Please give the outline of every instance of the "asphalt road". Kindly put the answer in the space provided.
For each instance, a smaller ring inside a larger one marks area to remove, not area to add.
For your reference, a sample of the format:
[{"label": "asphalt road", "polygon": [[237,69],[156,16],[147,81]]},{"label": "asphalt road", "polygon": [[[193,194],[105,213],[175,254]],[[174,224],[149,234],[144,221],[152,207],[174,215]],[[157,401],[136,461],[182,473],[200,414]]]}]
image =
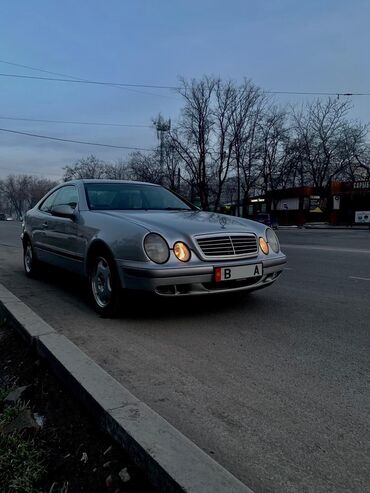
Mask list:
[{"label": "asphalt road", "polygon": [[75,277],[50,270],[38,281],[30,281],[23,275],[19,239],[19,223],[0,223],[0,281],[57,329],[71,339],[122,383],[240,479],[257,492],[369,492],[370,486],[370,231],[291,230],[278,232],[289,261],[286,272],[273,287],[248,295],[203,297],[198,299],[166,300],[138,299],[134,307],[118,320],[99,319],[88,305],[83,282]]}]

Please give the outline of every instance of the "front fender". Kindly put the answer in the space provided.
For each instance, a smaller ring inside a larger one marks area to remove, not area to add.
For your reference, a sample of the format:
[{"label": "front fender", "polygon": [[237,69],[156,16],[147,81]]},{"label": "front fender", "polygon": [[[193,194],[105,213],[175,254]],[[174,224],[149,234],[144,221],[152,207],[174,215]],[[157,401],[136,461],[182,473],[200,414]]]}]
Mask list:
[{"label": "front fender", "polygon": [[84,237],[86,248],[85,258],[87,258],[88,253],[94,245],[98,243],[106,245],[114,259],[119,259],[148,262],[148,260],[144,253],[142,246],[144,237],[148,233],[148,229],[142,226],[129,221],[112,217],[109,218],[101,216],[97,213],[89,211],[83,214],[82,220],[80,224],[80,234]]}]

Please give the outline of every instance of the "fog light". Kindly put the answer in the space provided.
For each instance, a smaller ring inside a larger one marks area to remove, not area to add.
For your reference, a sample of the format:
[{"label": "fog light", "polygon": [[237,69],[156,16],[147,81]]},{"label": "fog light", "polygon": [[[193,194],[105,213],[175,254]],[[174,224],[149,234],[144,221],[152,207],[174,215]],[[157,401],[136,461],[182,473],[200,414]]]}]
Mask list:
[{"label": "fog light", "polygon": [[265,255],[268,255],[269,251],[269,247],[267,243],[264,238],[260,237],[259,240],[259,242],[260,248]]},{"label": "fog light", "polygon": [[173,250],[175,255],[180,261],[185,262],[189,261],[191,254],[189,249],[184,242],[176,242],[174,245]]}]

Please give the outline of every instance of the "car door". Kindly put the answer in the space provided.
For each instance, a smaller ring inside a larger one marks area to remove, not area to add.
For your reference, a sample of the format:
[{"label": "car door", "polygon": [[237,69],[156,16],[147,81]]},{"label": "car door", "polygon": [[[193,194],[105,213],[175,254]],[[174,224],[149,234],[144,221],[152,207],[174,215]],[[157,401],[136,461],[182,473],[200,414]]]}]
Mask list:
[{"label": "car door", "polygon": [[64,205],[68,205],[75,210],[76,214],[75,219],[54,216],[51,209],[51,217],[49,221],[48,228],[49,244],[57,257],[56,262],[60,266],[71,270],[78,271],[82,270],[82,266],[83,255],[81,247],[81,242],[79,236],[78,213],[78,204],[79,200],[77,187],[74,185],[67,185],[59,189],[53,204],[53,207]]},{"label": "car door", "polygon": [[58,192],[57,190],[46,197],[46,198],[27,220],[30,230],[32,244],[36,250],[36,254],[40,260],[49,261],[49,256],[47,252],[51,249],[49,234],[48,233],[49,223],[52,218],[51,214],[51,210]]}]

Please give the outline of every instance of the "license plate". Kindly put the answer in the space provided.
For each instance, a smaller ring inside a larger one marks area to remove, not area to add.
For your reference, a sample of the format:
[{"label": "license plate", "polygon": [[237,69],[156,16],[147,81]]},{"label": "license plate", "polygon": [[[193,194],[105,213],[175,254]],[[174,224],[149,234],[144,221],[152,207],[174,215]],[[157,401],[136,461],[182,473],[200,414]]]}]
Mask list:
[{"label": "license plate", "polygon": [[263,272],[263,268],[262,263],[257,264],[247,265],[242,266],[228,267],[217,267],[214,269],[215,277],[216,282],[231,280],[238,280],[262,276]]}]

